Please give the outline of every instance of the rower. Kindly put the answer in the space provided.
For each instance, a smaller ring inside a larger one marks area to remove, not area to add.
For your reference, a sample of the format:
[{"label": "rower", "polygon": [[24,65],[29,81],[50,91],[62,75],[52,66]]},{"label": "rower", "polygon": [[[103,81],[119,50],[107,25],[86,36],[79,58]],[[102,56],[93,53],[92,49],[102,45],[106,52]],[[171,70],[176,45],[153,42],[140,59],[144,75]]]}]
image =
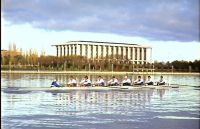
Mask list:
[{"label": "rower", "polygon": [[73,85],[73,87],[77,86],[77,82],[74,78],[73,76],[70,76],[69,80],[67,84],[67,86],[72,87]]},{"label": "rower", "polygon": [[62,85],[56,80],[58,79],[56,79],[52,82],[51,87],[62,87]]},{"label": "rower", "polygon": [[122,80],[122,85],[125,86],[131,86],[131,80],[126,76],[125,75],[123,82]]},{"label": "rower", "polygon": [[153,85],[153,81],[151,80],[151,76],[148,76],[148,80],[146,80],[145,85]]},{"label": "rower", "polygon": [[160,79],[157,83],[157,85],[165,85],[165,81],[163,80],[163,76],[160,76]]},{"label": "rower", "polygon": [[85,76],[84,78],[80,83],[81,86],[91,86],[91,82],[88,78],[88,76]]},{"label": "rower", "polygon": [[138,76],[138,79],[133,82],[134,85],[143,85],[144,82],[142,78],[141,80],[141,76]]},{"label": "rower", "polygon": [[114,75],[111,80],[108,81],[108,86],[115,86],[119,85],[119,83],[117,79],[117,77],[116,79]]},{"label": "rower", "polygon": [[99,75],[96,83],[95,86],[105,86],[105,83],[102,77],[100,76]]}]

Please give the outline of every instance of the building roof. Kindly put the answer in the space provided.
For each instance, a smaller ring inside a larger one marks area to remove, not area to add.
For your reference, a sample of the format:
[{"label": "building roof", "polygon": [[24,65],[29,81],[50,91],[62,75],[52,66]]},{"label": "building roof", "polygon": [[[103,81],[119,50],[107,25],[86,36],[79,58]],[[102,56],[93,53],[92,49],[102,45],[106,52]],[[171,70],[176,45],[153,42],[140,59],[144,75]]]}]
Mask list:
[{"label": "building roof", "polygon": [[114,44],[121,44],[134,45],[139,45],[137,44],[126,43],[112,42],[107,42],[93,41],[68,41],[71,42],[83,42],[96,43],[101,43]]},{"label": "building roof", "polygon": [[83,43],[91,43],[104,44],[112,44],[115,45],[113,44],[124,45],[129,45],[140,46],[145,47],[149,47],[151,46],[146,46],[145,44],[145,46],[137,44],[128,43],[116,42],[108,42],[94,41],[84,41],[80,40],[78,41],[70,41],[66,42],[63,44],[51,45],[54,46],[65,45],[71,43],[78,43],[76,42]]}]

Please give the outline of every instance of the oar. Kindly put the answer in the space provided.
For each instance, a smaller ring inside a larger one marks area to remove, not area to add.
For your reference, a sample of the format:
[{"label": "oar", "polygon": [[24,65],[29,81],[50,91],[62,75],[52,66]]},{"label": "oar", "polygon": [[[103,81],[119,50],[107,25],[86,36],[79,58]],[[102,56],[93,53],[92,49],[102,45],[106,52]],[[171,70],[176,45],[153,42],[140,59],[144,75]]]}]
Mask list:
[{"label": "oar", "polygon": [[172,85],[185,86],[198,87],[200,87],[200,85],[194,85],[182,84],[169,84]]}]

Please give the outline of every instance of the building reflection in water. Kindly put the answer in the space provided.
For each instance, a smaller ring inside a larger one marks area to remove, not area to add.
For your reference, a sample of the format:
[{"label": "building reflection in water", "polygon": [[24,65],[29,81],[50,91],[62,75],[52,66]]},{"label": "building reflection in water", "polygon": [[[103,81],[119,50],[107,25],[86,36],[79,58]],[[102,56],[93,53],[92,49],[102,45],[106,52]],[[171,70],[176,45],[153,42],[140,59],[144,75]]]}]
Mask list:
[{"label": "building reflection in water", "polygon": [[157,93],[159,94],[160,98],[161,101],[163,98],[164,93],[165,95],[165,90],[167,89],[157,89]]},{"label": "building reflection in water", "polygon": [[57,114],[59,114],[78,115],[90,113],[102,113],[109,114],[114,112],[115,113],[122,113],[122,112],[126,114],[130,112],[129,111],[134,109],[135,111],[144,110],[148,110],[148,109],[151,104],[151,99],[154,94],[155,96],[154,92],[158,92],[156,94],[160,96],[157,96],[161,98],[165,95],[165,91],[159,92],[161,91],[153,90],[138,90],[136,91],[76,91],[68,93],[59,93],[55,95],[55,94],[52,96],[56,97],[55,105],[57,110],[56,109]]}]

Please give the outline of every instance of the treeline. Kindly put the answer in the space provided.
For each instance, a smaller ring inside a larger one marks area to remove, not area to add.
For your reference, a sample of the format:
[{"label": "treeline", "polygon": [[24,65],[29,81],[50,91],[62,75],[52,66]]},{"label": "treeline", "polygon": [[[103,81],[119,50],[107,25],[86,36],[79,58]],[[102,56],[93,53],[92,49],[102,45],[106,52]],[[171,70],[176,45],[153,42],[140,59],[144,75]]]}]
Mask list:
[{"label": "treeline", "polygon": [[[1,57],[1,69],[6,70],[10,70],[8,69],[15,70],[80,70],[103,71],[128,71],[133,70],[137,68],[142,68],[142,65],[135,65],[133,66],[129,60],[124,60],[120,62],[121,59],[116,60],[113,56],[113,61],[110,57],[98,59],[87,59],[86,57],[82,56],[68,56],[64,57],[48,56],[43,55],[39,56],[38,56],[34,53],[28,53],[30,54],[21,55],[17,55],[12,57],[9,55]],[[148,68],[147,63],[144,68]]]},{"label": "treeline", "polygon": [[45,56],[45,54],[41,54],[39,57],[36,52],[30,51],[25,54],[19,54],[15,55],[9,54],[1,54],[1,69],[4,70],[61,70],[59,71],[68,70],[77,70],[82,71],[80,70],[95,71],[147,71],[151,70],[150,71],[154,70],[156,73],[156,71],[169,72],[200,72],[200,60],[190,61],[178,61],[178,60],[171,62],[161,62],[155,61],[154,63],[150,64],[151,63],[143,64],[132,64],[128,59],[124,60],[120,59],[116,60],[116,56],[98,59],[87,59],[86,57],[80,56],[69,56],[63,57],[49,56]]},{"label": "treeline", "polygon": [[200,72],[200,60],[191,61],[187,61],[181,60],[182,61],[174,60],[176,61],[168,62],[170,61],[166,62],[161,62],[155,61],[154,64],[155,71],[164,71],[171,72],[169,71],[174,72]]}]

